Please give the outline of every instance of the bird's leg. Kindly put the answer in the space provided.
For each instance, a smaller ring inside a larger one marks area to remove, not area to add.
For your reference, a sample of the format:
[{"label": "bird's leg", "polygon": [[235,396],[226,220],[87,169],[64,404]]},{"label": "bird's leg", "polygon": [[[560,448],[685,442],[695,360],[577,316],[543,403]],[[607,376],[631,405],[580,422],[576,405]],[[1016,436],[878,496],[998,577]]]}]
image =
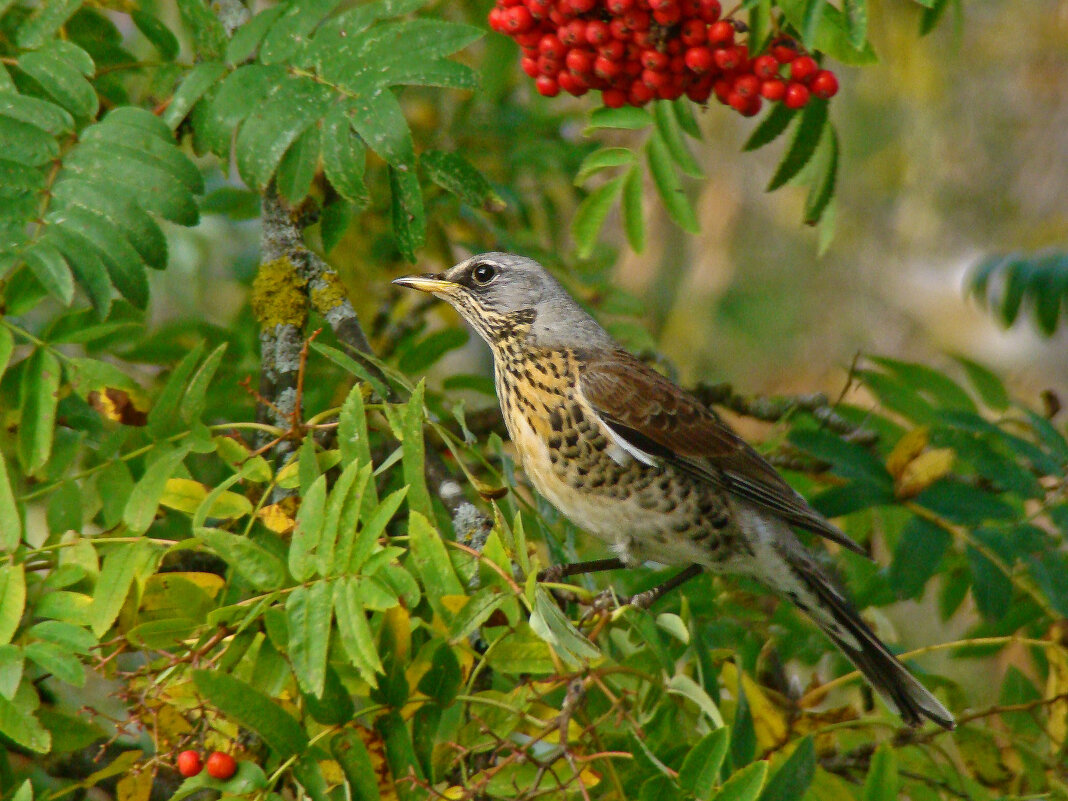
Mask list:
[{"label": "bird's leg", "polygon": [[665,582],[651,589],[632,596],[626,604],[643,609],[647,608],[665,594],[702,573],[703,569],[701,565],[694,564],[688,567]]},{"label": "bird's leg", "polygon": [[620,558],[610,558],[567,564],[553,565],[540,571],[537,576],[537,582],[556,582],[566,577],[574,575],[620,569],[628,567]]}]

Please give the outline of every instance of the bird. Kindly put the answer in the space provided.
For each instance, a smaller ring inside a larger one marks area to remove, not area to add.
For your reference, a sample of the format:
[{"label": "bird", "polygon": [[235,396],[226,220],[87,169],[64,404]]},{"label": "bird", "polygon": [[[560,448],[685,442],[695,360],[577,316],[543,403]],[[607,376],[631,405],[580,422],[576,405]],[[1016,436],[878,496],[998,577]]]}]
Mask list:
[{"label": "bird", "polygon": [[452,306],[492,349],[495,386],[504,420],[526,475],[540,494],[581,529],[606,543],[614,557],[547,569],[539,578],[638,566],[650,562],[686,568],[640,600],[646,604],[701,572],[751,577],[805,614],[853,663],[904,722],[915,727],[928,720],[948,730],[955,726],[952,714],[909,671],[880,640],[794,532],[803,528],[864,556],[866,551],[806,502],[765,459],[702,402],[621,347],[539,262],[529,258],[500,251],[474,255],[444,272],[400,277],[392,283],[431,294]]}]

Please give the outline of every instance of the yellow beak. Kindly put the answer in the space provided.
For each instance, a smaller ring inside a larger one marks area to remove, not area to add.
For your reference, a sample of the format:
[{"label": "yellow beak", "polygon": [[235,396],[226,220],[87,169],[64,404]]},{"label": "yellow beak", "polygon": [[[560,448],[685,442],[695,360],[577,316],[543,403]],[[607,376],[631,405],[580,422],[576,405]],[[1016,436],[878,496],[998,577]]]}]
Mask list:
[{"label": "yellow beak", "polygon": [[448,293],[460,286],[452,281],[444,280],[439,273],[407,276],[395,279],[391,283],[433,294]]}]

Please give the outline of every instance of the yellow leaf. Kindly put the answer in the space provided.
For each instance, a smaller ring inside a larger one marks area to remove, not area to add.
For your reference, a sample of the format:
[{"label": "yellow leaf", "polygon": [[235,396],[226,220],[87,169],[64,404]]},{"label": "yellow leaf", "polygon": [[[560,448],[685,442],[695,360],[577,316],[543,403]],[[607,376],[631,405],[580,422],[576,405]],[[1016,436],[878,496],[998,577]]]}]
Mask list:
[{"label": "yellow leaf", "polygon": [[[751,712],[758,744],[765,750],[777,747],[786,742],[789,732],[789,726],[785,716],[781,710],[773,701],[769,693],[747,674],[742,672],[742,687]],[[721,674],[721,682],[732,694],[737,692],[738,684],[738,670],[733,662],[725,662]]]},{"label": "yellow leaf", "polygon": [[910,498],[918,494],[951,470],[955,459],[954,450],[947,448],[926,451],[907,464],[897,480],[895,489],[897,498]]},{"label": "yellow leaf", "polygon": [[[160,500],[161,505],[192,515],[208,495],[209,489],[199,482],[183,478],[170,478],[166,483],[163,495]],[[252,510],[252,504],[245,496],[225,490],[215,499],[208,514],[210,518],[231,519],[249,514]]]},{"label": "yellow leaf", "polygon": [[887,470],[895,479],[899,478],[909,463],[923,452],[929,441],[929,428],[922,426],[913,429],[905,434],[897,443],[886,461]]},{"label": "yellow leaf", "polygon": [[192,731],[192,727],[185,717],[179,713],[175,707],[169,704],[164,704],[155,712],[154,719],[156,736],[164,743],[173,744],[177,743],[181,736]]},{"label": "yellow leaf", "polygon": [[[1063,697],[1068,691],[1068,649],[1061,646],[1047,649],[1049,668],[1045,697],[1049,698],[1061,696],[1061,699],[1049,705],[1049,720],[1047,728],[1050,738],[1051,755],[1058,756],[1068,738],[1068,701]],[[1064,642],[1066,632],[1062,630],[1068,626],[1068,622],[1062,621],[1054,626],[1052,633],[1060,642]]]},{"label": "yellow leaf", "polygon": [[128,774],[118,781],[116,791],[118,801],[148,801],[153,786],[154,772],[147,770]]},{"label": "yellow leaf", "polygon": [[465,798],[466,789],[457,785],[446,788],[442,794],[442,798],[452,801]]},{"label": "yellow leaf", "polygon": [[345,776],[339,764],[333,760],[322,760],[318,762],[322,776],[330,787],[341,785],[345,782]]},{"label": "yellow leaf", "polygon": [[[270,480],[272,473],[270,466],[262,456],[250,457],[251,451],[239,438],[219,435],[212,438],[220,457],[235,470],[245,467],[245,479],[257,483],[265,483]],[[247,467],[246,463],[251,461],[253,467]]]},{"label": "yellow leaf", "polygon": [[267,528],[278,534],[287,534],[292,532],[295,526],[295,519],[286,508],[292,505],[284,502],[268,505],[261,508],[256,515]]},{"label": "yellow leaf", "polygon": [[[280,470],[277,475],[276,485],[281,488],[292,489],[299,486],[299,459],[295,459]],[[340,463],[340,450],[334,449],[316,453],[316,459],[320,474]]]},{"label": "yellow leaf", "polygon": [[470,598],[468,595],[444,595],[440,597],[441,604],[451,613],[455,615],[466,605]]},{"label": "yellow leaf", "polygon": [[406,660],[411,643],[411,622],[409,612],[401,606],[396,606],[384,612],[383,627],[383,633],[388,635],[392,643],[394,656],[399,660]]}]

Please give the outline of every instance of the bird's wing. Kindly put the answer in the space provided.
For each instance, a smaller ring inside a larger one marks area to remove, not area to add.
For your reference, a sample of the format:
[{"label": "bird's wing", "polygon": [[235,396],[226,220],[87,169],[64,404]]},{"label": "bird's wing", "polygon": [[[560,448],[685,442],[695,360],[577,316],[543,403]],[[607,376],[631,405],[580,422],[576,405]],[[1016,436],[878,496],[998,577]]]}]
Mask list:
[{"label": "bird's wing", "polygon": [[617,350],[608,355],[586,358],[579,380],[580,392],[602,421],[620,440],[625,449],[648,463],[662,462],[715,484],[797,526],[811,531],[865,556],[861,547],[811,507],[758,452],[736,435],[697,399],[625,351]]}]

